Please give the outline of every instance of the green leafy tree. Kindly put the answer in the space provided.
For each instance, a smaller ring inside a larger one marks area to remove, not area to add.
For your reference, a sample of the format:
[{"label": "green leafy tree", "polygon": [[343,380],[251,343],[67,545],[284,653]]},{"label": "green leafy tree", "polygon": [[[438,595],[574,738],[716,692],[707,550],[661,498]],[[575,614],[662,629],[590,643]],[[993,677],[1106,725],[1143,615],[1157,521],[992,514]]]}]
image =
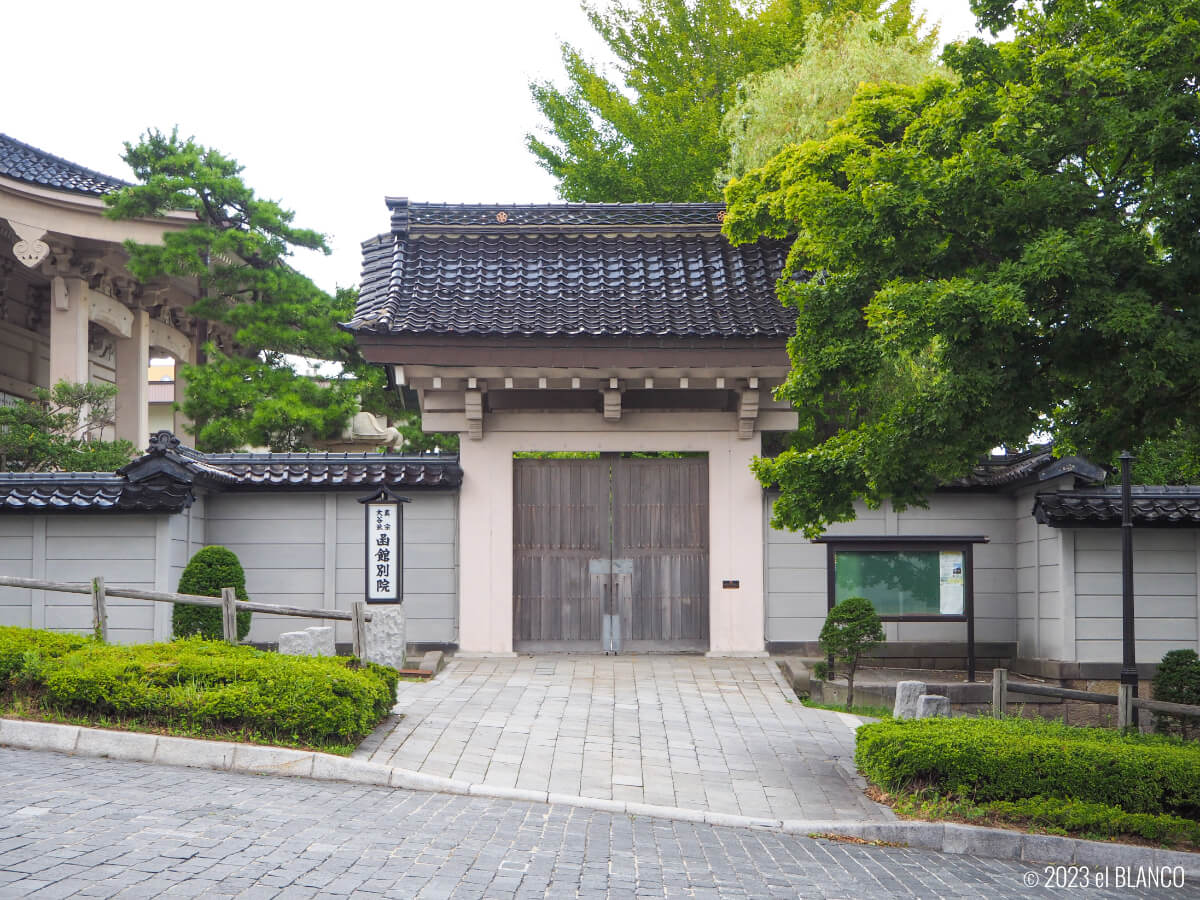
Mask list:
[{"label": "green leafy tree", "polygon": [[36,388],[33,401],[20,400],[10,406],[0,406],[0,471],[42,472],[49,471],[113,472],[131,460],[137,450],[128,440],[107,441],[93,438],[93,434],[114,422],[113,408],[117,387],[107,384],[76,384],[60,381],[52,389]]},{"label": "green leafy tree", "polygon": [[854,679],[860,656],[867,651],[884,641],[885,637],[881,620],[869,600],[861,597],[851,597],[843,600],[830,610],[818,638],[819,646],[837,662],[844,663],[847,673],[847,710],[853,706]]},{"label": "green leafy tree", "polygon": [[[202,294],[188,314],[231,334],[231,343],[219,348],[209,341],[202,363],[180,369],[188,387],[181,408],[193,421],[196,446],[205,451],[228,451],[261,444],[278,451],[309,448],[314,441],[338,436],[360,404],[370,412],[390,412],[395,408],[383,389],[383,371],[362,359],[351,335],[336,326],[352,317],[356,291],[345,288],[330,296],[289,264],[298,248],[329,253],[323,234],[294,226],[294,213],[276,202],[258,197],[241,177],[242,167],[234,160],[178,134],[150,130],[136,146],[126,143],[124,157],[141,183],[108,195],[108,215],[116,219],[151,217],[173,210],[191,210],[197,220],[185,229],[166,231],[161,246],[127,241],[128,269],[142,282],[169,277],[197,278]],[[296,358],[331,362],[338,375],[316,379],[295,371]],[[429,443],[414,423],[415,411],[404,411],[406,436],[417,438],[416,450]]]},{"label": "green leafy tree", "polygon": [[[1131,472],[1133,483],[1147,485],[1200,485],[1200,425],[1187,425],[1178,422],[1163,438],[1145,441],[1133,450],[1134,460]],[[1114,472],[1120,473],[1120,460],[1115,458],[1110,462]]]},{"label": "green leafy tree", "polygon": [[935,28],[922,37],[911,30],[890,28],[884,23],[852,13],[834,21],[815,13],[805,25],[807,40],[797,60],[768,72],[749,76],[740,100],[725,114],[721,130],[730,147],[726,176],[740,177],[748,171],[760,167],[788,145],[826,138],[830,122],[843,114],[860,84],[883,82],[914,84],[934,75],[953,76],[932,58],[938,34]]},{"label": "green leafy tree", "polygon": [[804,44],[809,14],[853,12],[884,20],[892,30],[915,32],[920,20],[912,14],[910,0],[770,0],[616,0],[605,8],[583,4],[592,26],[615,56],[621,84],[609,79],[600,67],[567,42],[560,46],[569,86],[564,90],[545,80],[530,84],[532,98],[548,123],[547,139],[529,134],[526,143],[540,165],[558,179],[558,193],[564,200],[600,202],[705,201],[720,198],[716,176],[729,159],[729,139],[721,130],[722,120],[747,75],[774,69],[796,58]]},{"label": "green leafy tree", "polygon": [[[1200,706],[1200,657],[1194,649],[1175,649],[1167,652],[1158,666],[1152,682],[1153,696],[1155,700],[1196,706]],[[1177,717],[1155,713],[1156,730],[1163,732],[1178,731],[1182,737],[1187,738],[1190,732],[1194,734],[1200,718],[1192,717]]]},{"label": "green leafy tree", "polygon": [[932,78],[916,86],[865,85],[827,138],[791,147],[729,186],[726,232],[736,240],[795,235],[790,266],[815,273],[805,284],[781,280],[780,299],[797,311],[797,331],[788,346],[794,368],[779,392],[800,411],[798,442],[776,458],[756,463],[758,477],[782,488],[773,523],[814,534],[854,516],[853,502],[920,504],[938,483],[959,476],[996,444],[1020,448],[1034,432],[1049,434],[1059,446],[1095,459],[1200,424],[1200,330],[1196,286],[1200,281],[1200,171],[1197,147],[1200,100],[1195,89],[1200,0],[1151,5],[1129,0],[1060,0],[1042,5],[977,0],[974,7],[986,27],[1013,29],[1012,40],[948,45],[942,58],[960,81]]},{"label": "green leafy tree", "polygon": [[[223,588],[234,587],[238,601],[248,602],[244,571],[236,554],[224,546],[213,545],[202,548],[189,561],[180,578],[178,593],[209,597],[219,597]],[[178,638],[198,636],[211,640],[223,640],[222,610],[217,608],[174,603],[172,622],[173,635]],[[250,631],[252,614],[248,611],[239,610],[236,614],[238,641],[243,640]]]}]

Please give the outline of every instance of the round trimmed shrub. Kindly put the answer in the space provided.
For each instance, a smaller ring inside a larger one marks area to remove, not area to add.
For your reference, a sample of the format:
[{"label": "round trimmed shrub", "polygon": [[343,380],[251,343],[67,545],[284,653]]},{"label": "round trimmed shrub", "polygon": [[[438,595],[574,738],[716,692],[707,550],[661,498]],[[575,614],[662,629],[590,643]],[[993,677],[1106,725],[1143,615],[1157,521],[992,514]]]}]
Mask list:
[{"label": "round trimmed shrub", "polygon": [[[1194,649],[1176,649],[1166,653],[1158,666],[1152,684],[1154,699],[1169,702],[1191,705],[1200,705],[1200,657]],[[1165,715],[1156,713],[1155,717],[1157,730],[1166,733],[1177,732],[1186,737],[1191,736],[1200,724],[1200,719]]]},{"label": "round trimmed shrub", "polygon": [[[219,597],[224,587],[235,587],[237,600],[249,601],[245,586],[245,574],[236,553],[222,546],[215,545],[202,548],[192,557],[181,576],[177,592],[200,596]],[[200,636],[212,640],[223,640],[222,617],[220,608],[174,604],[172,624],[174,637]],[[252,613],[248,611],[237,611],[237,637],[240,642],[250,631]]]}]

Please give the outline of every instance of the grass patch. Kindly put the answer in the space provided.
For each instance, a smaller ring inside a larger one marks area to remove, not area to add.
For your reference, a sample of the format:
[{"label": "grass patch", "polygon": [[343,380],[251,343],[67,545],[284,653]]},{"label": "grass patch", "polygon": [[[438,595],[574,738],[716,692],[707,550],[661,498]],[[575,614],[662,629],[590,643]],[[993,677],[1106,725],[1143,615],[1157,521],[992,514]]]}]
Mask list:
[{"label": "grass patch", "polygon": [[0,628],[0,712],[7,716],[170,735],[240,741],[348,754],[389,712],[395,701],[396,671],[345,657],[294,657],[194,638],[159,644],[128,646],[103,645],[93,640],[26,629]]},{"label": "grass patch", "polygon": [[892,715],[892,710],[886,707],[856,704],[852,709],[847,709],[845,704],[833,704],[817,702],[809,698],[802,698],[801,703],[808,708],[827,710],[883,719],[890,719]]},{"label": "grass patch", "polygon": [[873,799],[890,805],[901,818],[955,822],[982,826],[1015,828],[1030,832],[1087,839],[1129,842],[1189,851],[1200,851],[1200,822],[1167,814],[1129,813],[1115,806],[1052,798],[1031,798],[1019,801],[997,801],[979,803],[960,797],[926,790],[892,795],[877,791],[872,793]]}]

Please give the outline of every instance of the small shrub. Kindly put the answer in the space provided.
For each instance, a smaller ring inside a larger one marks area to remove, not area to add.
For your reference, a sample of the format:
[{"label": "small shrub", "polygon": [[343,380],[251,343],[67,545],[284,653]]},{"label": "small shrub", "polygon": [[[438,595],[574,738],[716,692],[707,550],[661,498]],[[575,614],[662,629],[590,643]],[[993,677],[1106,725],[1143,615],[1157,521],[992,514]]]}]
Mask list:
[{"label": "small shrub", "polygon": [[[200,549],[190,560],[181,576],[177,592],[199,596],[220,597],[222,588],[234,587],[238,601],[248,601],[244,571],[236,554],[227,548],[214,545]],[[223,640],[222,615],[220,608],[175,604],[173,608],[172,626],[174,637],[200,636],[212,640]],[[237,639],[242,641],[250,631],[252,613],[240,610],[237,614]]]},{"label": "small shrub", "polygon": [[125,646],[90,644],[53,661],[43,679],[44,703],[63,712],[126,718],[151,726],[182,727],[193,731],[240,730],[317,744],[345,742],[369,733],[394,704],[397,673],[390,668],[373,665],[360,666],[353,658],[287,656],[195,638],[184,638],[168,644]]},{"label": "small shrub", "polygon": [[860,654],[884,641],[884,631],[879,617],[870,601],[861,597],[849,597],[835,605],[829,612],[818,639],[820,647],[837,661],[847,664],[847,706],[848,711],[853,705],[854,677]]},{"label": "small shrub", "polygon": [[1200,819],[1200,748],[1165,736],[1131,734],[1016,718],[994,719],[959,718],[877,722],[862,726],[857,732],[856,763],[867,778],[889,792],[928,788],[981,802],[1023,800],[1039,796],[1114,806],[1131,813],[1168,814]]},{"label": "small shrub", "polygon": [[[1194,649],[1178,649],[1167,652],[1158,667],[1151,685],[1154,699],[1168,702],[1200,706],[1200,657]],[[1179,717],[1155,713],[1156,730],[1163,733],[1177,732],[1185,738],[1200,730],[1200,718]]]},{"label": "small shrub", "polygon": [[828,663],[824,661],[820,661],[813,664],[813,677],[823,681],[828,679],[830,674]]},{"label": "small shrub", "polygon": [[41,630],[4,626],[0,626],[0,687],[15,679],[25,677],[25,669],[41,666],[42,660],[63,656],[86,645],[89,639],[80,635],[59,633]]}]

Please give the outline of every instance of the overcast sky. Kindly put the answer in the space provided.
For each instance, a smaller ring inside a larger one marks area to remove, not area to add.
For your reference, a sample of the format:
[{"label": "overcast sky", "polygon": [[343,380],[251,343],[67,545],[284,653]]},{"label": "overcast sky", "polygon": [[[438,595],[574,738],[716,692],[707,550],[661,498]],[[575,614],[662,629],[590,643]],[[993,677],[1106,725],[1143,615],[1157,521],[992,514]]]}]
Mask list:
[{"label": "overcast sky", "polygon": [[[133,177],[120,158],[123,141],[135,141],[147,127],[179,130],[240,160],[251,187],[297,211],[296,224],[329,233],[332,256],[296,259],[296,264],[326,289],[358,283],[360,241],[387,229],[386,194],[438,202],[554,202],[553,182],[524,147],[524,135],[541,124],[526,87],[530,79],[563,79],[557,45],[566,39],[600,59],[604,50],[574,0],[405,0],[326,3],[211,0],[203,3],[59,0],[54,6],[51,32],[11,32],[3,50],[9,97],[0,132],[111,176]],[[916,0],[948,40],[973,33],[974,23],[966,0]]]}]

